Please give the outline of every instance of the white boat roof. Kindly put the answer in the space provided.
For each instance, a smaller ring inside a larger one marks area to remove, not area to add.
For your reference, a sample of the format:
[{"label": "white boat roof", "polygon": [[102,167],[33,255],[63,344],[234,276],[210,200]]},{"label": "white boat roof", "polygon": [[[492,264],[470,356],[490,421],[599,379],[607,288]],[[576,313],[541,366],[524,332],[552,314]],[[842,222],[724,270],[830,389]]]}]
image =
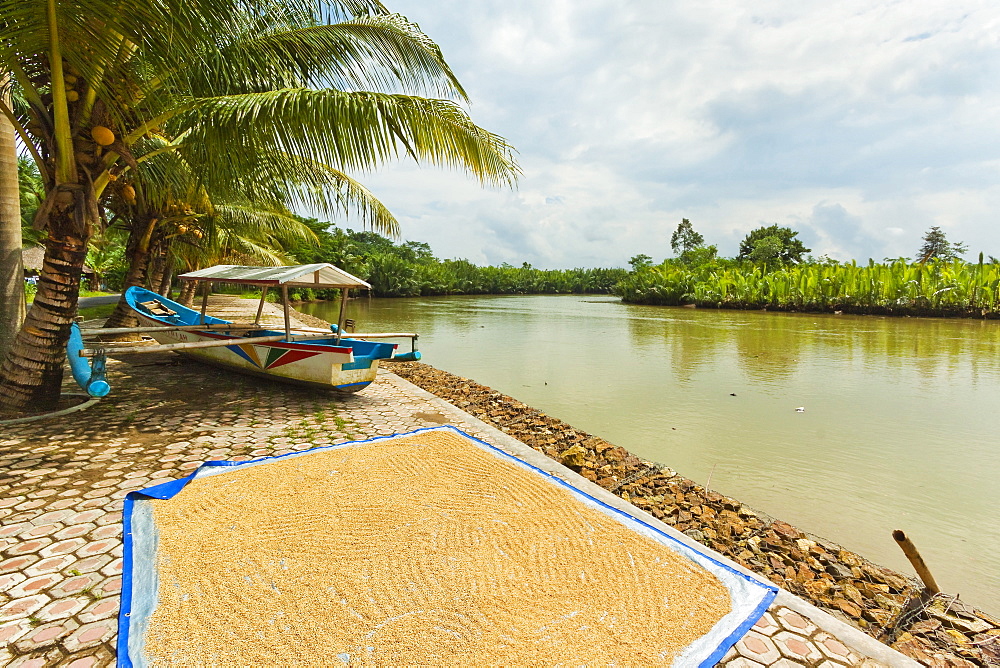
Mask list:
[{"label": "white boat roof", "polygon": [[219,265],[179,275],[179,280],[257,285],[266,285],[313,288],[317,289],[332,288],[371,288],[370,284],[329,263],[271,267],[258,267],[231,265]]}]

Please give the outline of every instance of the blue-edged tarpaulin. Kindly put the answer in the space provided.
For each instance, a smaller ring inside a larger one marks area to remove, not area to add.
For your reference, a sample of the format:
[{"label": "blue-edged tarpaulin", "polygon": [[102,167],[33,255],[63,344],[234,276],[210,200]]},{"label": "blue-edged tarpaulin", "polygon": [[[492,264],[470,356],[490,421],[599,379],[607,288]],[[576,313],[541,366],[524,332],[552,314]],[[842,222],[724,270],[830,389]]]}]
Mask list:
[{"label": "blue-edged tarpaulin", "polygon": [[117,650],[119,666],[145,666],[152,663],[145,653],[145,634],[157,603],[158,592],[157,559],[158,534],[151,505],[172,498],[194,479],[233,472],[245,467],[263,465],[279,459],[302,457],[336,448],[346,448],[433,431],[449,430],[497,457],[517,465],[564,489],[586,506],[616,520],[636,533],[667,547],[715,575],[730,593],[730,612],[717,621],[709,632],[690,644],[674,662],[675,666],[714,666],[766,611],[777,593],[777,588],[768,582],[749,576],[726,564],[706,548],[686,542],[671,530],[664,531],[611,505],[612,496],[606,492],[607,501],[585,492],[553,474],[526,462],[501,449],[474,438],[449,425],[400,434],[316,448],[310,450],[243,462],[207,462],[188,477],[127,494],[124,505],[124,552],[123,581]]}]

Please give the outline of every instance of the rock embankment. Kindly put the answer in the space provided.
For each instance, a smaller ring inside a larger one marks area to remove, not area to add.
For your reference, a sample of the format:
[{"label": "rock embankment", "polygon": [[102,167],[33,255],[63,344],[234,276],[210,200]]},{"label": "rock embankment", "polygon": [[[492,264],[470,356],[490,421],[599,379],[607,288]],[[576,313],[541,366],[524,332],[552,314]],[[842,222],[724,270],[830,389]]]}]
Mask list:
[{"label": "rock embankment", "polygon": [[916,582],[894,571],[879,566],[831,542],[811,536],[786,523],[764,515],[731,498],[694,483],[666,467],[643,460],[624,449],[582,431],[485,386],[420,363],[390,363],[388,368],[402,377],[553,458],[643,510],[782,587],[810,601],[927,666],[1000,666],[1000,621],[967,606],[951,596],[922,597]]}]

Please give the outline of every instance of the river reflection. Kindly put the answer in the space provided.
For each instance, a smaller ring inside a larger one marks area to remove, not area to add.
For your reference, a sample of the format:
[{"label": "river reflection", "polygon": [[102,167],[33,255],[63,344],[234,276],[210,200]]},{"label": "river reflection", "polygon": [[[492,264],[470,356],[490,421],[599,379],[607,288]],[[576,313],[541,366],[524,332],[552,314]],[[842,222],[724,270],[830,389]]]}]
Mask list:
[{"label": "river reflection", "polygon": [[[1000,394],[1000,322],[748,312],[624,305],[612,298],[568,296],[462,297],[352,301],[349,314],[364,328],[419,332],[427,363],[484,383],[703,483],[711,476],[712,487],[890,566],[909,572],[889,533],[901,527],[915,540],[943,587],[992,612],[1000,612],[1000,522],[995,515],[1000,454],[995,435]],[[301,308],[330,320],[335,318],[335,305],[318,303]]]}]

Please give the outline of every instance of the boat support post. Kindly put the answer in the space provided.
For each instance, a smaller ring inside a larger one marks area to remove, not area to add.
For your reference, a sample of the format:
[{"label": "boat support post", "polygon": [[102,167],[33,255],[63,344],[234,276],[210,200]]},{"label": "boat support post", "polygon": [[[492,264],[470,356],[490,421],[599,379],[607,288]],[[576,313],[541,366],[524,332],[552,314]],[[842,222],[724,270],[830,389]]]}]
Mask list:
[{"label": "boat support post", "polygon": [[290,321],[288,289],[287,285],[282,285],[281,288],[283,305],[285,333],[288,340],[291,340],[291,330]]},{"label": "boat support post", "polygon": [[341,290],[341,298],[340,309],[337,323],[336,342],[338,345],[341,341],[345,324],[346,306],[350,289],[344,286]]},{"label": "boat support post", "polygon": [[260,301],[255,318],[254,325],[259,325],[266,300],[267,295],[269,287],[268,285],[263,285],[261,292],[262,292]]},{"label": "boat support post", "polygon": [[201,311],[201,324],[204,324],[206,321],[206,317],[208,302],[209,295],[212,289],[212,285],[210,281],[205,281],[204,285],[205,285],[203,296]]}]

